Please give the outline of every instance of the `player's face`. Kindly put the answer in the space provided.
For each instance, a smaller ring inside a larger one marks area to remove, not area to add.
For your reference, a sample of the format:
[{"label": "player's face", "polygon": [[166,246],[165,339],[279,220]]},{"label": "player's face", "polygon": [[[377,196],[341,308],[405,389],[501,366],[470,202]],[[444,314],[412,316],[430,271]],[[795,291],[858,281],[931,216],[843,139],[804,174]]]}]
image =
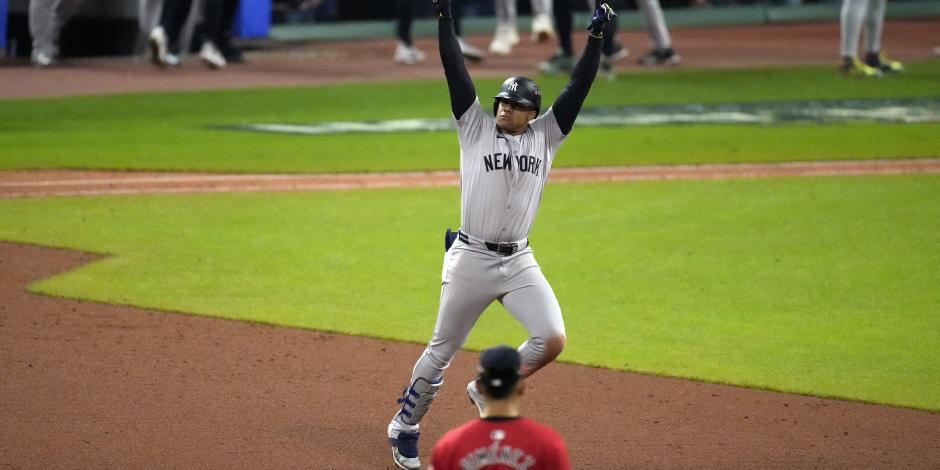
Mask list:
[{"label": "player's face", "polygon": [[523,106],[508,100],[500,100],[499,103],[496,116],[497,124],[503,131],[512,134],[518,134],[524,131],[530,120],[534,119],[536,113],[535,109]]}]

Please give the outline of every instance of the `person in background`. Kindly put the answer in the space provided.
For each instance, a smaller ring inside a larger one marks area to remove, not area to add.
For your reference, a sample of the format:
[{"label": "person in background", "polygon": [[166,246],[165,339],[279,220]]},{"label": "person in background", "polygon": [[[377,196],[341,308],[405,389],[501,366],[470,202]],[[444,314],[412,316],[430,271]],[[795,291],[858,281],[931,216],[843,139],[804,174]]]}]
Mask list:
[{"label": "person in background", "polygon": [[[651,50],[636,61],[641,65],[651,67],[667,67],[677,65],[681,59],[674,49],[659,0],[637,0],[637,4],[644,17],[652,46]],[[559,50],[548,60],[539,64],[539,71],[550,74],[569,72],[575,63],[572,51],[570,39],[573,9],[569,0],[556,0],[554,11],[559,40]],[[616,40],[616,24],[612,24],[613,32],[605,41],[602,51],[601,71],[607,74],[613,73],[613,64],[627,57],[629,51]],[[589,8],[592,3],[588,0]]]},{"label": "person in background", "polygon": [[[519,37],[516,24],[517,14],[517,0],[495,0],[495,9],[497,22],[493,38],[489,46],[489,53],[506,56],[510,54],[513,46],[519,44]],[[532,40],[540,43],[550,40],[555,34],[552,15],[552,0],[532,0]]]},{"label": "person in background", "polygon": [[[522,373],[519,352],[508,346],[499,346],[482,352],[478,368],[477,388],[484,397],[484,410],[480,417],[446,433],[433,448],[429,470],[457,470],[469,468],[524,468],[532,470],[570,470],[571,466],[567,448],[561,436],[550,427],[521,416],[521,403],[525,390],[525,380]],[[497,452],[487,452],[495,448]]]},{"label": "person in background", "polygon": [[203,46],[207,43],[214,45],[222,55],[227,64],[240,63],[244,61],[242,53],[232,42],[233,34],[233,27],[240,0],[204,0],[204,16],[201,29],[204,35]]},{"label": "person in background", "polygon": [[[886,74],[897,74],[905,71],[902,63],[888,58],[881,49],[881,42],[886,6],[886,0],[843,0],[840,17],[841,35],[841,42],[840,46],[842,58],[839,70],[842,75],[847,77],[878,78]],[[864,24],[866,53],[862,61],[858,55],[858,45],[860,41],[863,26]]]},{"label": "person in background", "polygon": [[[185,45],[179,44],[180,32],[191,10],[192,0],[164,0],[161,10],[159,24],[150,31],[149,42],[151,50],[151,62],[160,67],[175,67],[181,65],[178,53]],[[221,29],[225,23],[220,17],[225,10],[222,0],[208,0],[205,4],[204,14],[206,23],[206,35],[199,50],[199,56],[203,63],[212,68],[224,68],[227,64],[225,57],[219,49],[215,42],[221,34]],[[229,28],[232,20],[228,20]],[[230,14],[234,15],[234,8]]]},{"label": "person in background", "polygon": [[[397,38],[396,48],[393,57],[396,62],[407,65],[412,65],[425,61],[425,53],[413,45],[411,32],[415,13],[414,5],[416,0],[396,0],[397,26],[396,30]],[[454,12],[454,25],[463,57],[469,60],[478,61],[485,59],[485,52],[465,41],[461,34],[459,1],[455,1],[453,6]]]},{"label": "person in background", "polygon": [[[557,52],[545,62],[541,62],[538,66],[540,72],[547,74],[557,74],[570,73],[574,68],[576,61],[573,51],[571,37],[573,18],[572,0],[555,0],[553,4],[555,23],[559,45]],[[600,70],[605,73],[611,72],[614,63],[628,57],[629,51],[616,40],[617,28],[617,19],[613,18],[608,26],[607,34],[604,35],[601,52]],[[593,10],[593,0],[588,0],[589,9]]]},{"label": "person in background", "polygon": [[75,13],[83,0],[29,0],[28,23],[32,41],[31,64],[43,68],[55,65],[59,56],[59,40],[62,28]]}]

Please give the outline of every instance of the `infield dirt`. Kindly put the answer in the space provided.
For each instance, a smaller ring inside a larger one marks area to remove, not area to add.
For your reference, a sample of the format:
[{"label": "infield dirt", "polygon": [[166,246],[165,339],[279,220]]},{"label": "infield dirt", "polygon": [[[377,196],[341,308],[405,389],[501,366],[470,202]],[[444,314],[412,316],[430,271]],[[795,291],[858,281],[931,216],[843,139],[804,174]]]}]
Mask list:
[{"label": "infield dirt", "polygon": [[[5,468],[302,468],[335,469],[391,468],[390,455],[384,433],[401,386],[423,346],[39,296],[25,291],[28,284],[97,259],[96,255],[0,242],[0,350],[3,373],[0,408],[0,454]],[[567,441],[575,468],[935,468],[940,459],[940,415],[929,412],[764,391],[554,363],[531,379],[523,412],[556,428]],[[477,354],[462,351],[448,373],[446,386],[423,424],[422,451],[426,454],[446,429],[473,418],[474,409],[465,396],[464,384],[473,374]]]},{"label": "infield dirt", "polygon": [[[48,297],[27,293],[27,285],[100,258],[89,254],[0,241],[0,468],[392,468],[384,429],[422,346]],[[575,467],[595,469],[662,468],[937,468],[940,464],[940,416],[936,413],[553,363],[531,379],[524,414],[554,426],[567,441]],[[193,64],[176,71],[162,71],[134,61],[82,60],[51,71],[5,66],[0,78],[2,98],[131,91],[330,83],[371,78],[381,69],[387,79],[440,77],[439,65],[433,58],[416,69],[390,66],[391,42],[365,42],[292,48],[270,56],[249,55],[249,65],[215,74]],[[694,29],[675,31],[674,36],[688,67],[833,63],[837,50],[837,26],[829,23],[762,28]],[[477,354],[461,351],[447,375],[448,382],[424,423],[422,442],[424,456],[445,430],[474,417],[463,387],[473,374]],[[937,21],[888,22],[885,40],[899,59],[925,58],[933,44],[921,44],[937,26]],[[113,189],[117,179],[145,174],[5,173],[4,182],[27,182],[40,191],[75,189],[35,181],[106,179],[101,188],[83,182],[78,189]],[[518,64],[509,58],[472,66],[484,74],[503,75]],[[523,61],[530,66],[547,54],[531,46],[519,48]],[[647,42],[640,32],[629,32],[625,39],[636,56]],[[418,46],[433,51],[432,39],[421,39]]]}]

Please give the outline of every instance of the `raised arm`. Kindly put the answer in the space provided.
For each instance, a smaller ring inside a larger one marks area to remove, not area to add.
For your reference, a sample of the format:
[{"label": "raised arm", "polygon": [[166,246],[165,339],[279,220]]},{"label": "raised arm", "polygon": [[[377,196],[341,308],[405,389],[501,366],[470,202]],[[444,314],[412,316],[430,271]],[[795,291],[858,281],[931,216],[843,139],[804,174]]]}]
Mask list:
[{"label": "raised arm", "polygon": [[599,65],[601,44],[606,25],[617,15],[606,3],[602,4],[598,1],[598,6],[588,29],[589,37],[584,52],[572,72],[571,79],[552,105],[553,112],[563,134],[569,134],[594,81]]},{"label": "raised arm", "polygon": [[466,112],[476,99],[476,92],[470,76],[467,70],[454,28],[453,19],[450,0],[432,0],[438,14],[439,51],[449,90],[453,115],[458,119]]}]

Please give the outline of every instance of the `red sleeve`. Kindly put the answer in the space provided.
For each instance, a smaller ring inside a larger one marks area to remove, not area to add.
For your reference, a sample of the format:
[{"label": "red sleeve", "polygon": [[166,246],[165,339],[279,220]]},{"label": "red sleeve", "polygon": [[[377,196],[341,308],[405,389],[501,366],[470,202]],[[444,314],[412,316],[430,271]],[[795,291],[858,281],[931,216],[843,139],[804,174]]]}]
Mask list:
[{"label": "red sleeve", "polygon": [[572,468],[566,446],[562,438],[556,431],[552,430],[550,437],[550,442],[547,451],[549,454],[549,459],[546,461],[554,464],[551,468],[558,470],[571,470]]},{"label": "red sleeve", "polygon": [[452,432],[448,432],[437,442],[433,448],[431,458],[431,464],[428,470],[449,470],[449,456],[452,452]]}]

